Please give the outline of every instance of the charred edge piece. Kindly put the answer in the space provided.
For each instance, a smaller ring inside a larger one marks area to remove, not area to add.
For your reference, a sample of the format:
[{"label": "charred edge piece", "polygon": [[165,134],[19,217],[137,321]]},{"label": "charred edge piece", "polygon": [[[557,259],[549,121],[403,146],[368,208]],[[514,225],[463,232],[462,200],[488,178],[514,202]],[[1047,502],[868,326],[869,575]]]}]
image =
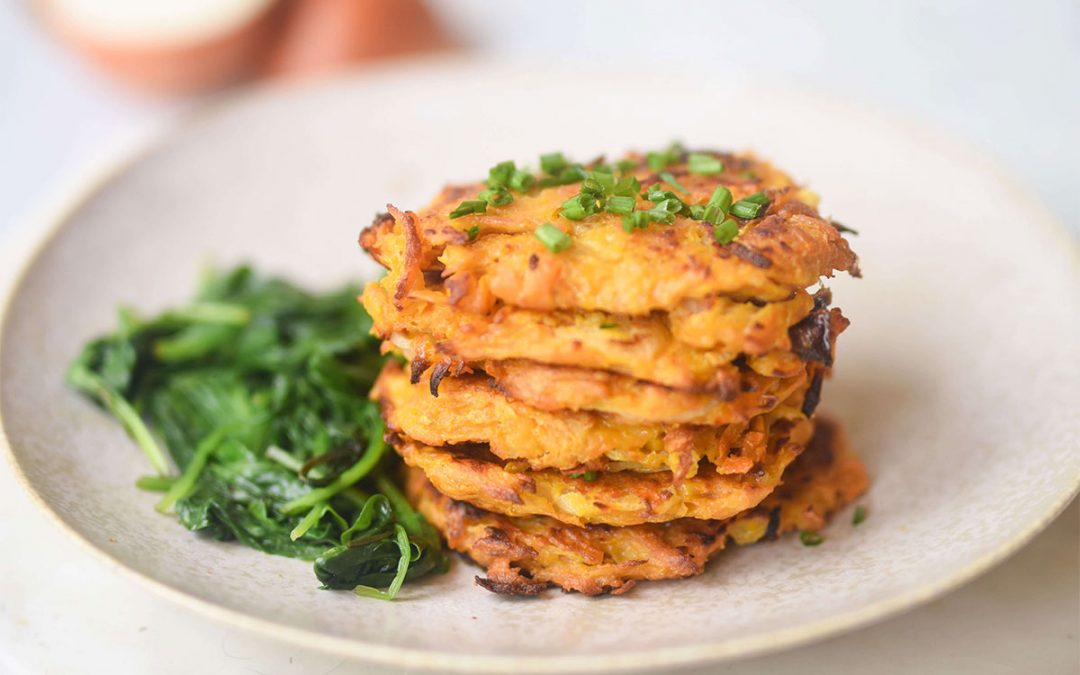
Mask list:
[{"label": "charred edge piece", "polygon": [[818,466],[831,466],[835,459],[835,450],[837,446],[838,428],[832,420],[827,418],[820,418],[816,421],[814,433],[807,445],[805,452],[807,458],[804,462]]},{"label": "charred edge piece", "polygon": [[448,303],[452,306],[456,306],[469,290],[469,278],[467,273],[459,273],[443,281],[448,293]]},{"label": "charred edge piece", "polygon": [[391,214],[384,211],[380,211],[375,214],[371,223],[370,227],[374,228],[379,226],[388,221],[394,220]]},{"label": "charred edge piece", "polygon": [[547,583],[534,581],[519,576],[512,581],[497,581],[492,579],[475,576],[474,580],[477,585],[491,592],[502,595],[529,596],[538,596],[551,585]]},{"label": "charred edge piece", "polygon": [[762,539],[764,541],[773,541],[777,539],[779,530],[781,513],[781,507],[775,507],[770,512],[767,527]]},{"label": "charred edge piece", "polygon": [[430,364],[422,358],[418,357],[414,357],[410,364],[410,384],[418,384],[424,371],[425,372]]},{"label": "charred edge piece", "polygon": [[[832,367],[832,359],[830,314],[828,310],[816,308],[808,315],[788,330],[792,346],[792,351],[805,361],[816,361],[828,367]],[[815,308],[819,300],[815,295]]]},{"label": "charred edge piece", "polygon": [[434,367],[431,374],[429,382],[429,389],[432,396],[436,398],[438,397],[438,389],[441,382],[450,370],[451,364],[448,362],[441,362]]},{"label": "charred edge piece", "polygon": [[518,559],[533,558],[537,557],[537,552],[529,547],[517,544],[512,541],[505,531],[499,528],[490,526],[486,528],[487,536],[476,541],[474,547],[489,554],[504,557],[512,557]]},{"label": "charred edge piece", "polygon": [[812,416],[820,401],[821,390],[823,378],[822,372],[816,372],[805,394],[801,410],[807,417]]},{"label": "charred edge piece", "polygon": [[477,519],[482,517],[487,513],[483,510],[465,501],[453,500],[448,498],[451,512],[457,512],[461,517]]},{"label": "charred edge piece", "polygon": [[829,220],[830,224],[840,233],[848,233],[858,235],[859,233],[857,230],[844,225],[838,221],[834,220]]},{"label": "charred edge piece", "polygon": [[384,433],[383,438],[385,443],[390,446],[396,447],[402,442],[402,438],[398,432],[388,428]]},{"label": "charred edge piece", "polygon": [[443,284],[443,269],[427,269],[422,271],[425,287],[430,288],[437,288]]},{"label": "charred edge piece", "polygon": [[450,244],[462,245],[469,241],[468,235],[462,231],[450,226],[443,226],[440,231],[433,228],[428,228],[424,230],[425,234],[434,235],[440,233],[445,237]]},{"label": "charred edge piece", "polygon": [[750,263],[756,267],[763,269],[769,269],[772,265],[771,261],[762,254],[739,243],[732,243],[729,247],[733,254],[741,259]]},{"label": "charred edge piece", "polygon": [[388,207],[401,222],[405,235],[405,250],[404,271],[396,287],[393,295],[395,307],[401,311],[404,307],[404,301],[415,282],[418,275],[422,278],[422,274],[419,268],[421,253],[421,243],[417,227],[415,214],[410,211],[400,212],[388,203]]},{"label": "charred edge piece", "polygon": [[827,309],[832,302],[832,294],[830,289],[823,287],[814,294],[813,299],[813,310],[820,310]]}]

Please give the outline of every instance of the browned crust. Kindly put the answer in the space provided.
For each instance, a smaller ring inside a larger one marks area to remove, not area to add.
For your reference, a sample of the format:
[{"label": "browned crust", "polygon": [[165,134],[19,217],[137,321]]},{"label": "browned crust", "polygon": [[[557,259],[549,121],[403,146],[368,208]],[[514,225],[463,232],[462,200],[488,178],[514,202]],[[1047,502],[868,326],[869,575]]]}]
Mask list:
[{"label": "browned crust", "polygon": [[608,372],[546,365],[515,360],[483,363],[482,368],[506,395],[541,410],[554,411],[564,410],[601,412],[629,423],[650,423],[716,425],[747,422],[754,417],[768,412],[807,385],[812,374],[822,369],[816,364],[804,365],[794,372],[777,378],[752,371],[743,371],[736,386],[717,394],[679,391]]},{"label": "browned crust", "polygon": [[393,296],[395,305],[399,310],[403,308],[404,302],[413,286],[422,278],[421,257],[421,243],[417,231],[415,214],[411,212],[402,212],[389,203],[387,207],[394,220],[402,223],[402,228],[405,234],[404,258],[402,268]]},{"label": "browned crust", "polygon": [[479,585],[500,593],[534,595],[549,585],[589,595],[626,593],[637,581],[682,578],[702,573],[708,560],[730,542],[745,544],[774,538],[780,533],[795,530],[817,530],[824,526],[827,516],[854,500],[866,489],[868,481],[863,465],[849,450],[841,430],[829,421],[819,421],[815,435],[804,454],[788,469],[784,484],[760,505],[727,521],[679,520],[663,524],[647,524],[624,528],[600,526],[577,527],[544,517],[514,518],[487,512],[450,499],[437,492],[418,470],[409,470],[405,491],[418,509],[445,536],[450,548],[465,553],[486,570],[487,582]]},{"label": "browned crust", "polygon": [[[581,188],[576,185],[550,188],[517,196],[512,204],[455,220],[447,218],[454,203],[483,189],[481,185],[449,187],[410,221],[395,214],[393,220],[381,219],[362,233],[361,243],[396,279],[410,272],[389,251],[406,247],[408,237],[419,237],[423,258],[438,259],[454,303],[475,312],[490,312],[496,299],[510,305],[546,311],[559,308],[607,311],[616,314],[644,315],[654,310],[670,310],[686,299],[719,295],[775,301],[836,271],[858,271],[857,260],[840,232],[805,200],[813,201],[782,172],[752,156],[730,156],[730,166],[747,165],[755,176],[748,178],[731,170],[719,177],[690,176],[683,165],[669,167],[691,193],[685,197],[692,203],[704,203],[717,185],[726,185],[738,198],[764,190],[772,200],[764,216],[745,223],[735,243],[719,246],[702,223],[679,217],[671,226],[654,226],[626,235],[617,216],[602,213],[577,223],[557,217],[559,204]],[[571,231],[576,244],[569,250],[553,256],[531,234],[537,225],[550,220]],[[642,168],[636,173],[646,184],[657,179]],[[464,231],[476,226],[480,235],[470,239]]]},{"label": "browned crust", "polygon": [[811,424],[795,410],[795,419],[783,418],[770,425],[766,453],[750,472],[743,474],[720,474],[709,464],[703,465],[694,476],[675,484],[671,472],[605,472],[588,479],[551,470],[510,472],[485,449],[462,446],[433,447],[398,434],[391,443],[407,465],[421,469],[439,491],[451,498],[468,502],[480,508],[512,516],[545,515],[574,525],[603,524],[619,527],[652,522],[664,522],[683,517],[710,519],[728,518],[761,502],[780,482],[783,471],[803,450],[812,429]]},{"label": "browned crust", "polygon": [[730,363],[742,354],[763,356],[772,352],[785,353],[790,349],[789,328],[803,319],[812,308],[812,299],[803,291],[782,302],[758,305],[715,298],[687,301],[668,314],[642,317],[614,316],[598,312],[539,312],[502,306],[491,314],[475,314],[452,305],[455,278],[447,281],[448,289],[415,289],[406,300],[399,299],[399,293],[410,276],[368,283],[361,299],[373,320],[373,332],[386,340],[431,353],[438,352],[466,362],[514,359],[526,359],[548,364],[607,370],[683,390],[717,391],[730,386],[737,374]]},{"label": "browned crust", "polygon": [[420,375],[411,381],[401,365],[391,360],[384,368],[371,392],[379,402],[388,429],[432,446],[484,443],[496,457],[533,470],[552,469],[575,473],[590,471],[672,471],[675,484],[696,474],[700,462],[706,458],[722,474],[748,473],[764,455],[767,435],[766,419],[721,426],[697,426],[629,423],[597,413],[540,410],[506,396],[483,374],[444,379],[440,397],[431,396],[436,374],[426,384]]}]

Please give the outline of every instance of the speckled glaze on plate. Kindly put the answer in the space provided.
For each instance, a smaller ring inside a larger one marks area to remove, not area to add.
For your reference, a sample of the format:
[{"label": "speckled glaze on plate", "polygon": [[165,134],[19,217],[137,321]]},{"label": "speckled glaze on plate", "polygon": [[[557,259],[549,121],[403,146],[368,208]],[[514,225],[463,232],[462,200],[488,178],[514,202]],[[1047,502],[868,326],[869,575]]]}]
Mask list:
[{"label": "speckled glaze on plate", "polygon": [[[1028,192],[978,154],[937,134],[853,104],[807,93],[731,85],[704,89],[698,79],[619,72],[534,71],[459,63],[415,64],[303,88],[261,90],[213,108],[74,203],[30,261],[11,293],[0,338],[0,417],[9,454],[27,487],[70,533],[170,597],[227,623],[346,656],[415,668],[538,671],[629,669],[702,662],[794,645],[882,618],[956,587],[1017,549],[1061,510],[1080,485],[1080,280],[1077,245]],[[118,302],[153,311],[188,297],[202,264],[247,261],[322,287],[378,272],[355,246],[356,234],[385,203],[417,208],[446,181],[473,179],[501,159],[525,160],[558,148],[579,157],[664,145],[676,136],[693,147],[754,148],[823,194],[822,210],[862,232],[854,240],[866,278],[832,281],[836,302],[854,322],[840,340],[836,376],[825,387],[823,410],[843,420],[873,476],[867,522],[852,528],[850,508],[829,525],[826,544],[809,550],[793,538],[724,553],[697,579],[641,585],[624,597],[592,599],[556,593],[526,601],[495,597],[471,584],[476,569],[459,559],[449,575],[407,586],[400,602],[384,603],[318,590],[308,564],[192,536],[151,508],[156,497],[133,489],[134,478],[149,471],[140,453],[111,420],[62,385],[63,368],[85,340],[111,327]],[[695,104],[659,105],[640,93],[662,85],[668,100]]]}]

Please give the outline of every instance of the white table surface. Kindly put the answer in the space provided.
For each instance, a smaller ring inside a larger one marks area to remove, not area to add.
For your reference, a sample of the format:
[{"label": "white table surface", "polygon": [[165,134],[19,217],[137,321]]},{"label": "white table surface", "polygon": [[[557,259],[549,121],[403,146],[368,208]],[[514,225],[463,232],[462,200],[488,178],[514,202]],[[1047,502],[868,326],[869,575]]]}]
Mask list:
[{"label": "white table surface", "polygon": [[[623,1],[559,2],[440,0],[436,4],[457,31],[486,56],[527,61],[625,62],[672,69],[691,61],[715,64],[718,82],[729,72],[752,73],[818,86],[905,111],[989,149],[1033,185],[1074,231],[1080,231],[1080,200],[1076,196],[1080,150],[1080,3],[1065,0],[1019,3],[936,2],[866,3],[728,3]],[[36,509],[4,463],[0,464],[0,673],[255,673],[286,674],[376,672],[218,625],[168,601],[91,555]],[[1075,501],[1060,519],[1013,558],[963,588],[904,615],[809,647],[714,667],[710,672],[800,673],[1079,673],[1080,665],[1080,506]],[[0,2],[0,277],[9,275],[20,247],[66,195],[109,158],[120,158],[197,102],[149,100],[121,90],[45,39],[15,1]]]}]

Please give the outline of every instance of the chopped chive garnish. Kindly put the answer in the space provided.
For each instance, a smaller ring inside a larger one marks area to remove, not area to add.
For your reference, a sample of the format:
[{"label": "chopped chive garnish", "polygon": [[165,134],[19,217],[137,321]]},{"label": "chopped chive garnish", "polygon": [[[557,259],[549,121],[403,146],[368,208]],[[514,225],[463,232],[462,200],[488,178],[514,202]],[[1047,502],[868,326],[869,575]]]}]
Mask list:
[{"label": "chopped chive garnish", "polygon": [[734,204],[731,211],[731,215],[733,215],[744,220],[748,220],[756,218],[761,211],[763,207],[759,205],[741,201]]},{"label": "chopped chive garnish", "polygon": [[649,218],[655,222],[660,222],[666,224],[670,224],[674,221],[674,217],[682,210],[685,205],[680,200],[666,199],[655,204],[653,208],[645,212]]},{"label": "chopped chive garnish", "polygon": [[594,193],[599,195],[612,194],[615,188],[616,182],[613,174],[593,171],[584,180],[581,191]]},{"label": "chopped chive garnish", "polygon": [[768,198],[763,192],[759,192],[739,200],[732,205],[730,213],[744,220],[756,218],[767,206],[769,202]]},{"label": "chopped chive garnish", "polygon": [[476,239],[480,231],[480,228],[477,224],[465,230],[469,241],[472,241]]},{"label": "chopped chive garnish", "polygon": [[561,206],[560,215],[568,219],[578,221],[596,213],[597,211],[597,198],[592,194],[581,193],[567,200]]},{"label": "chopped chive garnish", "polygon": [[532,188],[536,183],[536,178],[529,172],[521,170],[516,170],[511,177],[509,181],[509,187],[514,190],[520,192],[525,192]]},{"label": "chopped chive garnish", "polygon": [[512,161],[506,161],[500,163],[489,169],[489,174],[486,183],[487,187],[492,189],[503,188],[508,185],[516,170],[516,164]]},{"label": "chopped chive garnish", "polygon": [[582,220],[590,215],[576,199],[565,202],[560,212],[561,216],[568,219],[578,221]]},{"label": "chopped chive garnish", "polygon": [[726,218],[723,211],[719,206],[713,205],[708,206],[704,207],[702,217],[699,219],[714,225],[717,225]]},{"label": "chopped chive garnish", "polygon": [[680,157],[685,151],[682,145],[676,142],[670,145],[667,150],[660,152],[649,152],[646,157],[648,167],[653,171],[658,172],[670,165],[678,162]]},{"label": "chopped chive garnish", "polygon": [[513,202],[513,197],[507,188],[493,188],[481,192],[478,197],[493,206],[501,206],[509,204]]},{"label": "chopped chive garnish", "polygon": [[568,167],[568,163],[561,152],[541,155],[540,160],[541,168],[546,174],[553,175],[560,173],[564,169]]},{"label": "chopped chive garnish", "polygon": [[643,211],[633,211],[635,212],[623,216],[622,223],[623,229],[627,232],[631,232],[637,229],[643,229],[647,227],[649,223],[649,217],[647,212]]},{"label": "chopped chive garnish", "polygon": [[572,241],[569,235],[554,225],[546,222],[537,227],[534,232],[535,236],[543,243],[546,248],[553,253],[558,253],[565,250],[570,247]]},{"label": "chopped chive garnish", "polygon": [[825,539],[821,534],[814,532],[804,530],[799,533],[800,540],[803,545],[808,547],[817,546],[823,543]]},{"label": "chopped chive garnish", "polygon": [[667,171],[662,171],[659,175],[662,180],[670,185],[680,192],[687,194],[690,192],[678,182],[674,175]]},{"label": "chopped chive garnish", "polygon": [[568,475],[572,478],[578,479],[582,479],[588,482],[592,482],[596,481],[599,477],[598,472],[594,471],[588,471],[581,473],[572,473]]},{"label": "chopped chive garnish", "polygon": [[[514,161],[499,162],[489,170],[484,190],[474,199],[461,202],[450,214],[451,219],[485,212],[489,206],[506,206],[514,201],[515,193],[581,183],[580,192],[561,204],[559,214],[567,219],[579,221],[602,212],[622,215],[624,228],[627,232],[648,227],[652,223],[671,224],[678,215],[714,225],[718,241],[730,241],[732,225],[724,222],[730,214],[746,220],[756,217],[770,202],[763,192],[745,198],[733,205],[731,191],[726,187],[718,186],[706,204],[688,204],[677,192],[688,196],[689,190],[666,168],[685,160],[691,173],[699,175],[715,175],[724,171],[724,164],[718,157],[705,153],[688,153],[680,144],[674,143],[665,150],[647,153],[645,162],[660,178],[643,192],[638,178],[626,173],[641,166],[641,160],[625,159],[612,165],[599,162],[586,166],[570,161],[561,153],[548,153],[540,156],[542,173],[538,176],[517,167]],[[638,197],[654,203],[647,211],[634,212]],[[466,231],[472,240],[476,235],[471,228]]]},{"label": "chopped chive garnish", "polygon": [[612,192],[616,196],[623,196],[636,197],[641,188],[640,183],[636,177],[632,176],[624,176],[617,181]]},{"label": "chopped chive garnish", "polygon": [[449,219],[454,219],[468,215],[475,214],[484,213],[489,203],[483,200],[467,200],[460,203],[457,208],[452,211],[449,215]]},{"label": "chopped chive garnish", "polygon": [[691,153],[688,158],[688,169],[692,174],[703,175],[716,175],[722,173],[724,169],[723,163],[719,158],[703,153]]},{"label": "chopped chive garnish", "polygon": [[617,328],[618,324],[614,322],[602,322],[598,327],[605,330]]},{"label": "chopped chive garnish", "polygon": [[672,200],[681,201],[681,198],[675,193],[669,190],[664,190],[659,184],[655,184],[649,188],[644,195],[645,199],[654,202],[658,202],[666,200]]},{"label": "chopped chive garnish", "polygon": [[557,174],[546,176],[537,181],[537,186],[542,189],[549,187],[572,184],[584,180],[586,173],[579,165],[570,165],[559,170]]},{"label": "chopped chive garnish", "polygon": [[668,164],[668,157],[667,153],[661,152],[648,152],[646,158],[648,167],[653,171],[659,171],[665,168]]},{"label": "chopped chive garnish", "polygon": [[734,220],[728,219],[714,226],[714,238],[721,244],[725,245],[733,241],[739,232],[739,226]]},{"label": "chopped chive garnish", "polygon": [[848,233],[858,235],[859,233],[856,229],[848,227],[839,222],[834,220],[829,221],[838,232],[843,233]]},{"label": "chopped chive garnish", "polygon": [[605,210],[609,212],[623,215],[630,214],[634,209],[636,201],[635,197],[631,196],[614,196],[607,199],[605,206]]},{"label": "chopped chive garnish", "polygon": [[709,206],[717,206],[725,215],[730,212],[733,197],[729,189],[724,186],[718,186],[714,191],[707,204]]},{"label": "chopped chive garnish", "polygon": [[853,525],[858,525],[866,520],[868,516],[868,511],[865,506],[861,505],[857,505],[854,511],[852,522]]}]

